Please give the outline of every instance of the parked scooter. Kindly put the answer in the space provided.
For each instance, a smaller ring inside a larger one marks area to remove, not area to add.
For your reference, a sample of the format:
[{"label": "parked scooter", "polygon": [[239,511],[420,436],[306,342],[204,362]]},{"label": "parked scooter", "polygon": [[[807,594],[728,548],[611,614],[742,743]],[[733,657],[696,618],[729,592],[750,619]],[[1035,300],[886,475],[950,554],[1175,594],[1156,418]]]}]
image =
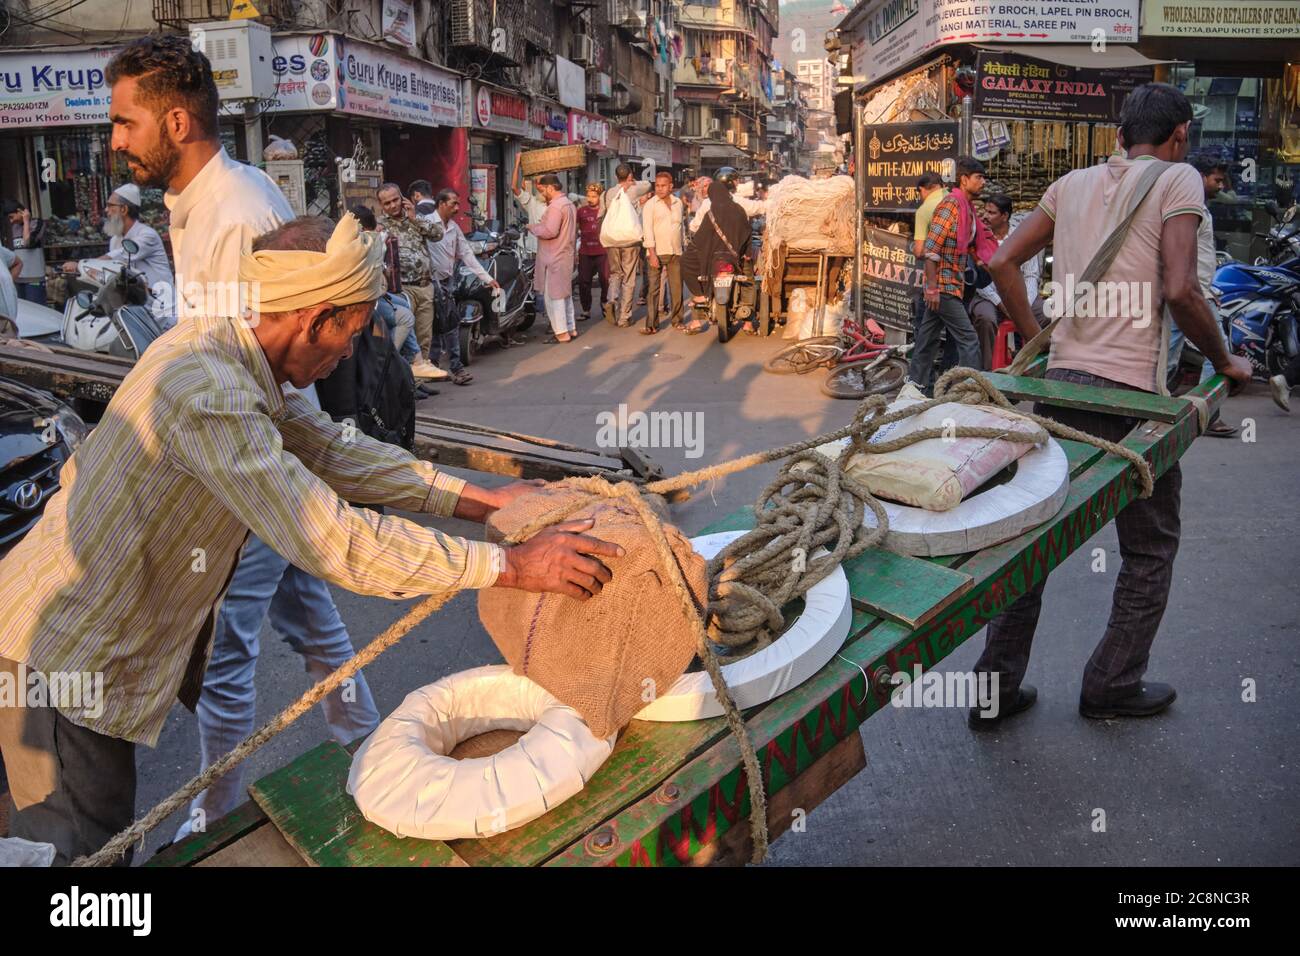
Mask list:
[{"label": "parked scooter", "polygon": [[1257,376],[1267,379],[1282,375],[1290,388],[1300,384],[1300,337],[1296,326],[1300,321],[1300,226],[1294,206],[1284,214],[1271,201],[1267,208],[1278,222],[1267,236],[1271,263],[1252,265],[1232,262],[1216,270],[1212,288],[1233,351],[1244,356],[1250,361]]},{"label": "parked scooter", "polygon": [[65,305],[62,327],[62,344],[69,348],[106,353],[135,361],[165,329],[150,308],[153,298],[145,279],[131,267],[131,257],[139,250],[134,240],[124,239],[123,245],[128,257],[125,264],[113,260],[91,259],[79,263],[77,275],[69,279],[69,290],[72,294]]},{"label": "parked scooter", "polygon": [[[490,289],[476,276],[458,265],[453,289],[460,317],[460,345],[461,361],[468,366],[485,344],[496,342],[503,347],[509,347],[512,334],[524,331],[532,326],[536,317],[533,289],[533,259],[522,251],[519,243],[520,233],[512,227],[503,233],[484,231],[476,231],[467,237],[480,263],[500,286],[500,291]],[[495,334],[488,335],[483,325],[485,300],[494,303],[498,328]]]}]

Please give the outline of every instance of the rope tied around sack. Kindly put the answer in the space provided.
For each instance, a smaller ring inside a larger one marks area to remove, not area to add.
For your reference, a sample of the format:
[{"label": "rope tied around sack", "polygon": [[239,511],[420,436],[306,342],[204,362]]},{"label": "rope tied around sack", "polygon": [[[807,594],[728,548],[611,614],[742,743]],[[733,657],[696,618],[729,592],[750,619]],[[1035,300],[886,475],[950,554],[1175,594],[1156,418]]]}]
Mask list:
[{"label": "rope tied around sack", "polygon": [[[859,406],[851,424],[821,435],[650,483],[642,489],[626,481],[615,485],[600,477],[568,478],[557,484],[586,491],[589,496],[550,512],[505,539],[515,545],[596,501],[626,499],[642,518],[688,618],[695,623],[698,651],[741,753],[749,794],[754,863],[763,861],[768,844],[766,798],[761,767],[743,719],[728,691],[713,641],[729,649],[760,641],[763,647],[782,626],[781,608],[830,574],[840,563],[882,542],[888,531],[887,513],[871,492],[845,472],[850,450],[833,461],[815,450],[818,446],[849,437],[852,452],[886,453],[932,438],[984,437],[1039,444],[1047,435],[1089,444],[1131,462],[1139,473],[1143,499],[1151,495],[1155,481],[1149,464],[1133,450],[1038,415],[1014,411],[1041,426],[1034,432],[979,426],[922,429],[874,443],[870,438],[888,425],[948,402],[1013,409],[1010,402],[981,372],[954,367],[937,380],[934,398],[889,413],[885,396],[870,396]],[[727,546],[709,563],[710,599],[707,615],[702,617],[665,535],[661,521],[641,495],[645,493],[664,494],[710,482],[761,464],[791,458],[756,500],[756,527]],[[75,860],[73,866],[109,866],[178,809],[268,742],[459,593],[451,591],[427,597],[339,668],[93,854]],[[874,529],[863,525],[866,508],[877,518]]]}]

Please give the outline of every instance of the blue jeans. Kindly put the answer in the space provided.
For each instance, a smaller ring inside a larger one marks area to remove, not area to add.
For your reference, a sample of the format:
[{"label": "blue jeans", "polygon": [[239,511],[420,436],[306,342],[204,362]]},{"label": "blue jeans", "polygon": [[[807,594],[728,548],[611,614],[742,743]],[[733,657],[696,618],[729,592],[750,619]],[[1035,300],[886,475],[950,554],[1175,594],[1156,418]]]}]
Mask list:
[{"label": "blue jeans", "polygon": [[[200,731],[201,763],[204,768],[227,753],[253,731],[256,718],[255,670],[263,621],[269,617],[272,628],[304,659],[305,669],[314,684],[354,656],[355,650],[325,582],[296,568],[258,538],[250,534],[218,615],[212,650],[196,712]],[[363,675],[358,673],[353,682],[327,695],[321,704],[328,727],[336,740],[344,744],[371,733],[379,725],[379,715]],[[235,808],[244,798],[242,763],[197,796],[191,804],[191,815],[176,833],[177,841],[189,834],[196,810],[202,810],[205,827]]]},{"label": "blue jeans", "polygon": [[[400,299],[395,302],[390,294],[386,294],[376,302],[376,310],[391,333],[397,328],[397,319],[395,305],[403,305],[409,310],[409,306],[405,306]],[[399,346],[399,354],[408,362],[421,355],[419,344],[411,325],[404,340]]]},{"label": "blue jeans", "polygon": [[[1185,341],[1185,336],[1181,329],[1171,322],[1167,368],[1167,376],[1172,374],[1179,364]],[[1202,384],[1210,379],[1216,373],[1210,360],[1206,359],[1203,364],[1198,384]],[[1224,335],[1225,346],[1231,347]]]}]

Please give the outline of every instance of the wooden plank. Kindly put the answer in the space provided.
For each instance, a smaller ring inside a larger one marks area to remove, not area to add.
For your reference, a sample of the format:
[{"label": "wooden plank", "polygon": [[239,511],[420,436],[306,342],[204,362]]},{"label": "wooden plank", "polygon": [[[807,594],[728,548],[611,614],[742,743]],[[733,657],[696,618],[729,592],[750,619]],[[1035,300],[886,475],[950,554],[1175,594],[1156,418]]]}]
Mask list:
[{"label": "wooden plank", "polygon": [[1000,373],[988,373],[989,381],[1011,399],[1037,401],[1052,405],[1095,412],[1170,423],[1176,422],[1190,404],[1186,400],[1126,389],[1112,389],[1044,379],[1008,375]]},{"label": "wooden plank", "polygon": [[245,836],[197,863],[197,867],[306,867],[306,863],[273,825],[265,825],[255,829]]},{"label": "wooden plank", "polygon": [[[853,733],[844,738],[788,786],[776,793],[768,803],[768,838],[770,844],[801,821],[827,798],[866,767],[867,761],[860,733]],[[752,861],[753,851],[752,832],[749,827],[733,827],[718,841],[706,845],[688,862],[690,866],[742,866]]]},{"label": "wooden plank", "polygon": [[[748,732],[760,758],[769,800],[888,701],[888,676],[917,662],[925,669],[937,663],[1062,562],[1136,497],[1140,486],[1130,465],[1121,459],[1105,457],[1076,481],[1061,513],[1048,525],[973,557],[961,565],[976,581],[975,588],[946,614],[915,631],[889,621],[856,636],[824,669],[795,691],[784,695],[747,719]],[[748,792],[736,742],[728,735],[667,779],[683,796],[669,807],[646,797],[601,824],[608,838],[595,847],[590,841],[575,842],[547,865],[678,865],[689,862],[705,846],[743,822],[749,811]],[[1125,443],[1147,456],[1158,476],[1168,470],[1196,436],[1195,415],[1171,424],[1138,427]]]},{"label": "wooden plank", "polygon": [[973,580],[969,575],[917,557],[894,553],[876,547],[845,563],[843,567],[848,578],[853,606],[913,628],[930,621],[972,588]]},{"label": "wooden plank", "polygon": [[345,788],[352,755],[334,741],[327,741],[250,786],[250,794],[290,845],[312,866],[368,865],[391,866],[455,866],[464,864],[444,842],[397,837],[365,820]]},{"label": "wooden plank", "polygon": [[190,866],[248,835],[258,828],[268,825],[268,818],[257,805],[250,800],[240,805],[234,810],[217,820],[210,823],[206,832],[192,834],[183,840],[165,848],[143,863],[147,867]]},{"label": "wooden plank", "polygon": [[466,431],[417,421],[416,433],[432,440],[453,440],[469,448],[480,448],[522,455],[565,464],[582,465],[609,470],[618,470],[624,467],[621,459],[584,450],[574,451],[529,443],[510,436],[498,436],[478,431]]},{"label": "wooden plank", "polygon": [[516,439],[527,444],[568,451],[576,452],[599,457],[608,457],[602,452],[548,438],[484,426],[473,423],[439,417],[417,410],[417,428],[424,425],[447,428],[457,431],[476,433],[489,436],[497,436]]}]

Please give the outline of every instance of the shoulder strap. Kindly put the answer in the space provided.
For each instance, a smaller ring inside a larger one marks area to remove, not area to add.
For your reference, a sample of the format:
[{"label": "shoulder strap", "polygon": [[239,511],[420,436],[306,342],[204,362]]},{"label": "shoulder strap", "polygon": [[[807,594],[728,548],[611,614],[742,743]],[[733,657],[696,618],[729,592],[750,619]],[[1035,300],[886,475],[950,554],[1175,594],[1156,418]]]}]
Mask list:
[{"label": "shoulder strap", "polygon": [[[1079,279],[1075,305],[1084,294],[1087,288],[1101,278],[1110,267],[1126,239],[1136,214],[1153,187],[1163,173],[1174,164],[1165,161],[1152,159],[1144,162],[1136,188],[1130,198],[1130,204],[1127,212],[1099,248]],[[1056,317],[1020,349],[1011,365],[1006,371],[1012,375],[1023,375],[1026,369],[1050,341],[1055,328],[1064,316],[1073,312],[1073,307],[1060,309]]]},{"label": "shoulder strap", "polygon": [[739,258],[734,248],[720,228],[713,215],[711,207],[706,214],[706,218],[712,226],[714,231],[732,256]]}]

